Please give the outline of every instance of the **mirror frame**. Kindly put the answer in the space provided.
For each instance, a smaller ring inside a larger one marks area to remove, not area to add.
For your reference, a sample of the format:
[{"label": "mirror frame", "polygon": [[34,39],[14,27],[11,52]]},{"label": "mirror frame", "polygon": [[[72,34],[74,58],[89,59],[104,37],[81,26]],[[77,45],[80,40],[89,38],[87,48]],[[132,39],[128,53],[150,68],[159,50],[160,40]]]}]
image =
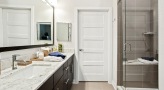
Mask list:
[{"label": "mirror frame", "polygon": [[35,45],[31,45],[19,46],[5,47],[0,47],[0,52],[12,51],[17,50],[27,49],[34,48],[45,47],[49,46],[53,46],[54,44],[55,37],[54,34],[55,36],[54,27],[54,14],[55,16],[54,11],[54,7],[53,6],[49,4],[52,8],[53,10],[53,20],[52,24],[53,26],[52,27],[53,31],[52,29],[53,36],[52,41],[53,39],[52,43],[53,42],[52,44],[45,44]]}]

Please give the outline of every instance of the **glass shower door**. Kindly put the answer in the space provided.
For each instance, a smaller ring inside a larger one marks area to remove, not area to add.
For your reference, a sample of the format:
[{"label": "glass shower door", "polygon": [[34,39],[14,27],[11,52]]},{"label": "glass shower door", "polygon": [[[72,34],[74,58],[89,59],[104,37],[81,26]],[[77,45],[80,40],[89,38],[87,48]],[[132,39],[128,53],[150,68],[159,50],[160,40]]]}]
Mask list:
[{"label": "glass shower door", "polygon": [[126,62],[125,64],[126,58],[126,39],[125,35],[126,37],[126,34],[125,23],[126,25],[125,20],[126,20],[125,17],[125,10],[126,12],[125,7],[125,0],[119,0],[118,3],[118,82],[117,84],[119,87],[120,85],[123,90],[125,86],[126,88],[126,76],[125,78],[126,74]]},{"label": "glass shower door", "polygon": [[122,59],[123,67],[123,86],[126,88],[139,88],[142,90],[142,88],[158,88],[158,64],[155,60],[158,53],[158,17],[158,0],[122,0],[122,33],[123,39],[122,37],[123,49]]}]

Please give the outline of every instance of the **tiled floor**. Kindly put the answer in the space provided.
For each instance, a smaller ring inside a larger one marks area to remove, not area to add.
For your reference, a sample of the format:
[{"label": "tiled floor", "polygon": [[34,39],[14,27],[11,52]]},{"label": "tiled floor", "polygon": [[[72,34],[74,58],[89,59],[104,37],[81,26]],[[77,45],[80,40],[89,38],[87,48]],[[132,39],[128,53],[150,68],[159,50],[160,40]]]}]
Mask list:
[{"label": "tiled floor", "polygon": [[71,90],[114,90],[113,86],[109,84],[106,82],[80,82],[79,84],[75,84],[73,85]]}]

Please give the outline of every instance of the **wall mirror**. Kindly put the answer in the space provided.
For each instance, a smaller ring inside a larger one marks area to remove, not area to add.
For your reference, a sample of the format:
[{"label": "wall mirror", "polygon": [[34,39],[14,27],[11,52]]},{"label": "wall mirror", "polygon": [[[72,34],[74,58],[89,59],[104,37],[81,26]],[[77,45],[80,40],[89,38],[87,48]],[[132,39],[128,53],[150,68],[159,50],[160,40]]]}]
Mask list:
[{"label": "wall mirror", "polygon": [[60,41],[71,41],[71,36],[72,24],[70,23],[57,22],[56,26],[57,28],[56,32],[57,30],[57,40]]},{"label": "wall mirror", "polygon": [[38,40],[44,40],[49,41],[50,40],[51,42],[51,22],[39,22],[37,23],[38,31]]},{"label": "wall mirror", "polygon": [[46,0],[0,0],[0,44],[0,52],[14,50],[31,48],[45,46],[50,46],[54,44],[54,9],[52,5]]}]

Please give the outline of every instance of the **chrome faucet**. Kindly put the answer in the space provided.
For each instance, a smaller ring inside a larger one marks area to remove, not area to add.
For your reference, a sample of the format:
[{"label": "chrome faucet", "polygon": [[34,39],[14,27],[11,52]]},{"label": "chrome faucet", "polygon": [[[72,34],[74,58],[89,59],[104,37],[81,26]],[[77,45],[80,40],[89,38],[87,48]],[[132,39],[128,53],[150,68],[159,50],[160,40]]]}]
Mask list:
[{"label": "chrome faucet", "polygon": [[16,57],[21,55],[16,54],[14,55],[12,55],[12,70],[18,69],[17,68],[15,65],[16,60],[17,61]]}]

